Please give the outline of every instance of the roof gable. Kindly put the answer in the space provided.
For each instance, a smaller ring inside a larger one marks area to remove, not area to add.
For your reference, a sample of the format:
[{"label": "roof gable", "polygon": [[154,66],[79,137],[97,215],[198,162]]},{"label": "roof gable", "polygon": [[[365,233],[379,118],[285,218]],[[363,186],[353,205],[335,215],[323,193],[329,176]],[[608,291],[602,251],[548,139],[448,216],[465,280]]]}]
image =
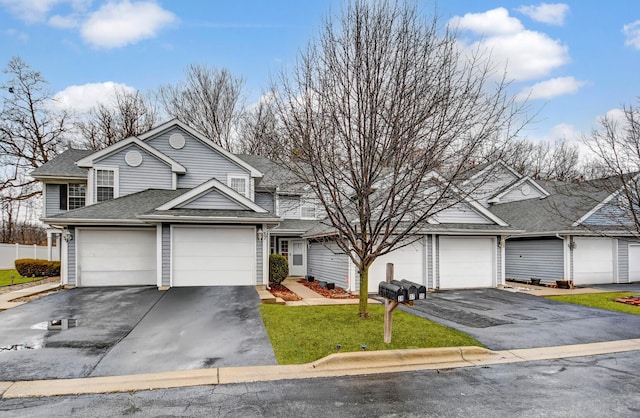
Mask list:
[{"label": "roof gable", "polygon": [[214,150],[225,158],[240,166],[249,172],[252,177],[260,177],[264,176],[261,172],[240,158],[216,144],[201,133],[182,122],[178,119],[172,119],[138,136],[142,141],[147,142],[176,127],[180,128],[183,131]]},{"label": "roof gable", "polygon": [[215,179],[212,179],[192,189],[186,193],[176,198],[171,200],[156,208],[159,211],[183,208],[196,209],[230,209],[230,207],[211,207],[217,205],[228,206],[235,202],[236,207],[242,208],[260,213],[267,213],[267,211],[249,199]]},{"label": "roof gable", "polygon": [[551,194],[528,176],[526,176],[509,185],[488,200],[491,203],[499,203],[547,197]]},{"label": "roof gable", "polygon": [[179,163],[152,147],[146,144],[136,137],[129,137],[110,146],[102,150],[96,152],[88,156],[77,161],[76,165],[79,167],[88,168],[92,167],[101,160],[121,150],[134,145],[142,149],[159,160],[162,161],[171,167],[172,171],[181,174],[186,173],[186,168]]}]

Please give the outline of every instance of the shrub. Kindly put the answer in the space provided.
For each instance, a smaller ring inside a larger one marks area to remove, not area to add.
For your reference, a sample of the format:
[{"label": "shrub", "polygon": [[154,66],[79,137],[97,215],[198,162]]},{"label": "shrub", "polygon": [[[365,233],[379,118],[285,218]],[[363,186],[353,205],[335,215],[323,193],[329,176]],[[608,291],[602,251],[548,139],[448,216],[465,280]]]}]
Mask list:
[{"label": "shrub", "polygon": [[42,277],[44,276],[51,277],[59,276],[61,263],[58,261],[51,261],[39,259],[19,259],[15,260],[15,268],[22,277]]},{"label": "shrub", "polygon": [[289,272],[288,263],[287,259],[283,256],[279,254],[271,254],[269,258],[269,282],[278,285],[288,276]]}]

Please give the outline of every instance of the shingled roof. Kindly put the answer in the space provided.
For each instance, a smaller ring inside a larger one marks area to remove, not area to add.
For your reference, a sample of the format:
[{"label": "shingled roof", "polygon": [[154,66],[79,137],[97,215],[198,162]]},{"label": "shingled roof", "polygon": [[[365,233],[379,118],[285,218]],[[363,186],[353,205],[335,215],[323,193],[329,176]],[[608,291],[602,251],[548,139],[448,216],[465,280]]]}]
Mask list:
[{"label": "shingled roof", "polygon": [[70,148],[31,172],[31,176],[37,179],[52,178],[70,178],[87,179],[87,170],[77,167],[75,163],[81,159],[95,152],[95,150],[84,150]]}]

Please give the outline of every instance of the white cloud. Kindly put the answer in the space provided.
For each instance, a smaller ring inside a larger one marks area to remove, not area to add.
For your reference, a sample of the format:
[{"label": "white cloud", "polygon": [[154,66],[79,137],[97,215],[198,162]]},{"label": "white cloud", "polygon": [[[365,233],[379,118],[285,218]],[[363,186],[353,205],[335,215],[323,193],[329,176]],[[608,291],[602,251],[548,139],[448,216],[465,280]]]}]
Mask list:
[{"label": "white cloud", "polygon": [[507,9],[501,7],[481,13],[468,13],[461,17],[457,16],[453,17],[449,22],[450,26],[463,30],[468,30],[480,34],[505,34],[523,31],[525,29],[517,18],[510,17]]},{"label": "white cloud", "polygon": [[66,16],[58,15],[54,15],[49,18],[48,22],[51,26],[62,29],[71,29],[77,27],[79,24],[77,16],[71,15]]},{"label": "white cloud", "polygon": [[516,9],[519,12],[528,16],[532,19],[536,21],[552,25],[561,26],[564,24],[565,17],[569,10],[569,5],[562,3],[549,4],[547,3],[542,3],[538,5],[522,6]]},{"label": "white cloud", "polygon": [[127,0],[117,2],[109,2],[93,13],[89,17],[82,25],[81,35],[86,42],[96,47],[109,48],[121,47],[138,41],[156,36],[158,31],[177,20],[174,14],[161,8],[157,3],[149,1],[143,2],[131,2]]},{"label": "white cloud", "polygon": [[626,37],[625,45],[631,46],[636,49],[640,49],[640,20],[636,20],[636,21],[629,24],[625,24],[623,27],[623,31]]},{"label": "white cloud", "polygon": [[526,100],[549,99],[563,95],[576,93],[586,82],[577,80],[573,77],[569,76],[570,77],[560,77],[546,80],[525,88],[516,96],[517,100],[522,101]]},{"label": "white cloud", "polygon": [[582,137],[582,133],[574,126],[566,123],[562,123],[552,127],[547,138],[552,141],[559,140],[566,140],[569,142],[576,142]]},{"label": "white cloud", "polygon": [[458,24],[459,30],[468,30],[480,35],[486,35],[471,45],[472,49],[479,47],[486,47],[491,54],[491,58],[498,67],[507,69],[507,78],[516,81],[529,80],[546,76],[553,70],[566,64],[570,61],[568,48],[559,41],[552,39],[544,33],[528,30],[524,28],[518,19],[511,17],[504,8],[498,8],[484,13],[468,14],[462,17],[455,17],[448,22],[453,25]]},{"label": "white cloud", "polygon": [[55,107],[76,113],[84,113],[88,111],[99,103],[108,104],[112,103],[115,99],[115,91],[122,90],[134,92],[135,89],[125,84],[109,81],[100,83],[90,83],[82,85],[72,85],[57,93],[54,97]]}]

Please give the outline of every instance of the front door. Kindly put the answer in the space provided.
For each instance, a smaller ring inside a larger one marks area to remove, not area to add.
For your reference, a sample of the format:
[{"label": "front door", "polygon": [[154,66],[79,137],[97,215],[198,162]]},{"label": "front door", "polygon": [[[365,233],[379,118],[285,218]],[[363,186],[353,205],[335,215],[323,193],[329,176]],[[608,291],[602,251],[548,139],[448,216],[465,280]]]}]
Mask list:
[{"label": "front door", "polygon": [[302,240],[290,240],[289,243],[289,254],[288,258],[289,262],[289,276],[306,276],[307,273],[306,268],[306,241]]}]

